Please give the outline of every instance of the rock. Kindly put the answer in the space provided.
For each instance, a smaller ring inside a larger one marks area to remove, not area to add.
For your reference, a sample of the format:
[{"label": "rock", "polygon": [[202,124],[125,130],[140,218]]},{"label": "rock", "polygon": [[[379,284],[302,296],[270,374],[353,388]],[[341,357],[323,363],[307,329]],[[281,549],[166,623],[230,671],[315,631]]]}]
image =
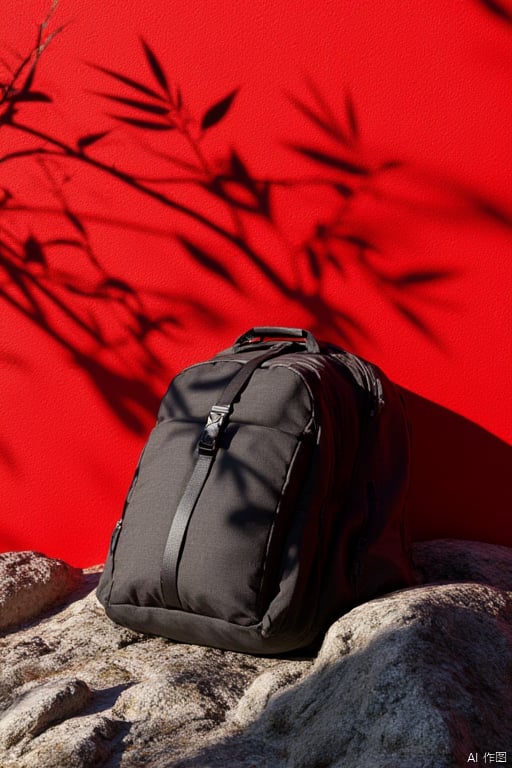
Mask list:
[{"label": "rock", "polygon": [[[470,542],[440,541],[415,545],[414,557],[420,585],[360,605],[332,625],[316,658],[296,655],[285,658],[262,658],[172,642],[135,633],[109,622],[92,591],[57,611],[0,639],[0,768],[85,768],[92,765],[107,768],[227,768],[397,768],[446,768],[466,764],[469,756],[502,753],[512,762],[512,690],[512,551],[507,548]],[[98,577],[88,572],[82,589],[91,591]]]},{"label": "rock", "polygon": [[[0,638],[0,735],[4,724],[5,739],[0,744],[0,768],[82,768],[107,765],[138,766],[149,764],[167,766],[171,755],[186,754],[192,745],[202,744],[207,734],[223,723],[226,713],[239,700],[248,684],[262,671],[277,662],[213,649],[174,643],[161,638],[151,638],[113,624],[105,615],[92,590],[98,580],[97,573],[84,576],[90,593],[29,626]],[[15,729],[16,712],[26,712],[27,695],[49,703],[73,681],[81,683],[81,692],[67,688],[67,713],[61,710],[61,722],[48,721],[43,729],[33,727],[26,718],[24,729]]]},{"label": "rock", "polygon": [[291,662],[275,666],[259,675],[249,687],[238,704],[230,714],[229,719],[230,723],[243,728],[248,726],[255,722],[264,711],[270,699],[273,695],[290,686],[304,676],[311,666],[303,661]]},{"label": "rock", "polygon": [[[383,768],[394,765],[422,765],[440,768],[466,763],[469,753],[512,749],[512,722],[503,719],[503,713],[512,711],[512,691],[510,687],[512,648],[510,631],[504,632],[503,622],[510,621],[511,598],[491,587],[472,584],[449,585],[400,592],[355,609],[332,626],[313,665],[292,687],[271,697],[247,733],[282,756],[282,765],[307,768],[318,765]],[[237,707],[247,709],[245,698],[253,696],[254,683]]]},{"label": "rock", "polygon": [[470,541],[462,542],[451,540],[439,540],[432,542],[417,543],[414,548],[414,561],[417,583],[475,582],[482,584],[488,584],[509,592],[512,588],[512,550],[507,547]]},{"label": "rock", "polygon": [[63,561],[48,558],[38,552],[12,552],[0,554],[0,631],[12,625],[18,625],[37,616],[53,605],[64,599],[76,589],[82,578],[81,570],[73,568]]},{"label": "rock", "polygon": [[40,685],[30,685],[26,692],[20,691],[14,703],[0,716],[0,747],[9,748],[24,738],[33,738],[53,724],[74,715],[85,707],[92,697],[92,693],[85,683],[76,679],[44,683]]},{"label": "rock", "polygon": [[78,718],[69,719],[62,723],[58,724],[38,738],[34,739],[28,752],[24,754],[18,750],[0,764],[4,768],[64,768],[80,768],[105,765],[106,761],[112,753],[115,739],[119,732],[119,724],[101,715],[91,715]]}]

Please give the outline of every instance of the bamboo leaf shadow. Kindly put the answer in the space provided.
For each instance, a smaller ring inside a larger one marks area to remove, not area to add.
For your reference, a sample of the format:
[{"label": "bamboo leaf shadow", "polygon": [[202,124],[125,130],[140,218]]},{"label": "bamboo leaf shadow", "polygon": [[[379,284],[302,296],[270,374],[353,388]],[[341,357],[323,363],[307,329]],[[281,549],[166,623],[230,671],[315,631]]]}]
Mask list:
[{"label": "bamboo leaf shadow", "polygon": [[512,11],[503,3],[496,0],[478,0],[478,2],[488,10],[492,14],[496,17],[505,22],[512,25]]},{"label": "bamboo leaf shadow", "polygon": [[393,279],[393,284],[398,287],[408,288],[417,285],[426,284],[455,277],[456,273],[452,270],[439,269],[435,270],[422,270],[406,272]]},{"label": "bamboo leaf shadow", "polygon": [[174,129],[174,126],[168,123],[164,123],[150,120],[135,118],[123,115],[109,113],[109,117],[132,126],[135,127],[147,130],[158,131],[169,131]]},{"label": "bamboo leaf shadow", "polygon": [[153,418],[158,409],[160,399],[150,381],[146,378],[137,378],[125,375],[109,368],[100,362],[76,350],[73,359],[75,364],[88,375],[92,383],[103,400],[110,409],[128,429],[141,436],[146,436],[148,418]]},{"label": "bamboo leaf shadow", "polygon": [[107,98],[118,103],[132,108],[141,110],[152,114],[164,116],[168,114],[169,110],[166,105],[159,104],[126,97],[118,96],[114,94],[110,94],[101,92],[97,92],[97,95]]},{"label": "bamboo leaf shadow", "polygon": [[296,152],[321,165],[353,175],[360,176],[366,176],[370,175],[370,171],[366,167],[347,160],[340,156],[333,154],[308,146],[292,143],[287,145]]},{"label": "bamboo leaf shadow", "polygon": [[309,95],[313,104],[306,101],[289,92],[284,92],[291,104],[309,121],[318,128],[329,138],[345,146],[349,147],[358,136],[359,132],[357,119],[353,103],[350,94],[347,94],[346,103],[348,128],[342,125],[337,115],[330,106],[314,81],[307,81]]},{"label": "bamboo leaf shadow", "polygon": [[88,66],[98,71],[111,77],[121,83],[128,86],[141,93],[158,100],[162,100],[161,94],[137,80],[122,73],[117,72],[108,68],[95,64],[91,62],[87,62]]},{"label": "bamboo leaf shadow", "polygon": [[163,68],[154,52],[146,41],[141,37],[141,42],[150,68],[158,84],[159,84],[166,94],[169,94],[169,84]]},{"label": "bamboo leaf shadow", "polygon": [[230,283],[233,287],[238,287],[236,280],[230,272],[223,261],[205,250],[204,248],[198,245],[183,235],[177,235],[177,240],[186,250],[192,258],[198,265]]},{"label": "bamboo leaf shadow", "polygon": [[231,106],[239,90],[237,87],[225,97],[210,107],[203,116],[201,122],[201,128],[203,131],[207,130],[217,124],[225,117]]},{"label": "bamboo leaf shadow", "polygon": [[258,182],[252,175],[244,161],[236,150],[232,148],[229,159],[229,174],[217,176],[204,184],[204,188],[224,200],[229,206],[252,213],[261,215],[272,221],[270,190],[271,186],[268,181]]},{"label": "bamboo leaf shadow", "polygon": [[111,132],[108,130],[104,130],[106,131],[96,132],[91,134],[87,134],[77,140],[77,147],[82,151],[100,140],[109,134]]}]

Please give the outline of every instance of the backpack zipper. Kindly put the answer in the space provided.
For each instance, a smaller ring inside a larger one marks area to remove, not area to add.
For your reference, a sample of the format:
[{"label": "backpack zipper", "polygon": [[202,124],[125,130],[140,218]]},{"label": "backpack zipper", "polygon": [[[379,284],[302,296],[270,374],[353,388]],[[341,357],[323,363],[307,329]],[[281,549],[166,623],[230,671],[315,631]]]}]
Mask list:
[{"label": "backpack zipper", "polygon": [[372,366],[356,356],[352,357],[364,376],[367,383],[367,387],[373,399],[373,404],[369,414],[372,416],[378,415],[382,410],[385,404],[383,389],[381,381],[377,376]]},{"label": "backpack zipper", "polygon": [[355,355],[345,351],[333,350],[331,353],[332,359],[341,364],[351,372],[359,380],[363,387],[370,395],[372,399],[369,415],[373,417],[380,414],[385,405],[385,399],[381,380],[376,374],[375,370],[372,365]]},{"label": "backpack zipper", "polygon": [[117,543],[118,538],[121,530],[122,524],[122,519],[119,519],[116,524],[112,533],[111,538],[109,550],[112,556],[114,554]]}]

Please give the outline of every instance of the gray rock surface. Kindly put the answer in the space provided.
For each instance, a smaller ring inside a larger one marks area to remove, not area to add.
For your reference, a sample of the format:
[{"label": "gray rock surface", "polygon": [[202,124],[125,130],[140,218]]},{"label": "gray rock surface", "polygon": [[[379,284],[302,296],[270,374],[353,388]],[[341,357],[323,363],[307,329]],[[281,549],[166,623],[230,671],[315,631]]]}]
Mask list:
[{"label": "gray rock surface", "polygon": [[438,541],[416,544],[414,555],[420,585],[358,606],[332,625],[316,658],[297,657],[267,659],[154,639],[116,626],[107,619],[92,590],[98,575],[89,572],[66,606],[0,637],[0,768],[136,768],[214,768],[438,768],[467,765],[470,753],[478,753],[482,765],[485,753],[507,752],[507,761],[512,764],[512,550],[474,542]]},{"label": "gray rock surface", "polygon": [[82,572],[62,561],[48,558],[38,552],[9,552],[0,554],[0,630],[36,617],[51,606],[61,601],[76,589],[82,578]]}]

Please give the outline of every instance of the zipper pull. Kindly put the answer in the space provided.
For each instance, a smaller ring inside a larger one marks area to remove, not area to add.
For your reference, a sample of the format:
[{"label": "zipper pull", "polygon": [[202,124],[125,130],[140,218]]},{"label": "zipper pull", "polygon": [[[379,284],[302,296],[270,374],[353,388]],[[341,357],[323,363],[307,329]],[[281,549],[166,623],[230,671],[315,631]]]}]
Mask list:
[{"label": "zipper pull", "polygon": [[120,532],[122,525],[122,519],[117,521],[115,526],[111,537],[110,548],[110,553],[113,554],[115,549]]},{"label": "zipper pull", "polygon": [[374,376],[372,378],[372,392],[374,403],[370,412],[371,416],[379,415],[385,406],[385,402],[383,389],[381,381],[378,377]]}]

